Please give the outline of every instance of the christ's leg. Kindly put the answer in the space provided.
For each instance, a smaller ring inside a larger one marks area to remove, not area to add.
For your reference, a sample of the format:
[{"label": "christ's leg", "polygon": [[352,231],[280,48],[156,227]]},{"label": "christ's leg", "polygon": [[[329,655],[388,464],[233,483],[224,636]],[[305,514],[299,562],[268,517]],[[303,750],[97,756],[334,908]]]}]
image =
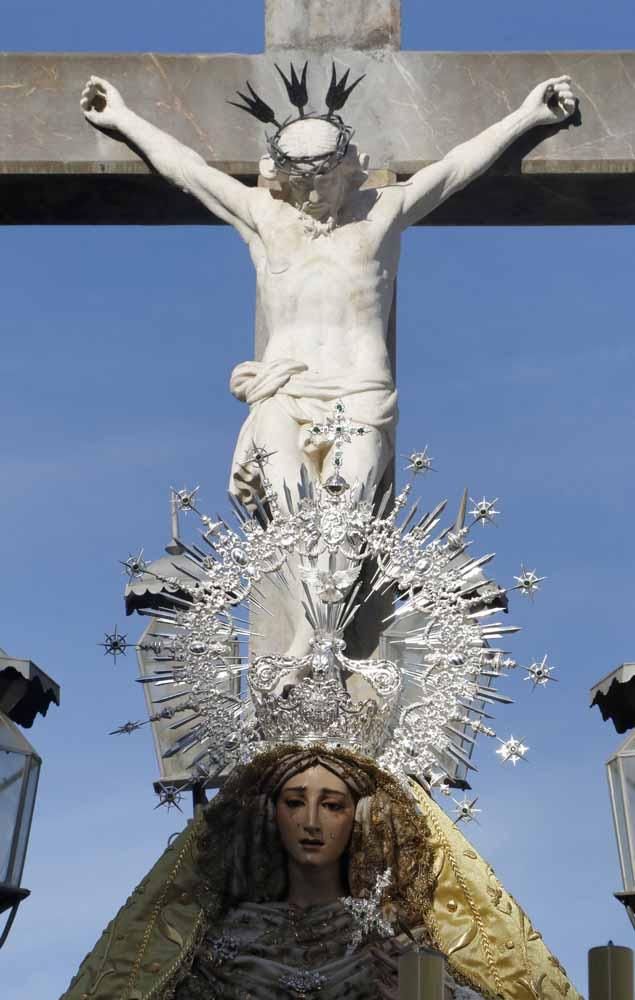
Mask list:
[{"label": "christ's leg", "polygon": [[[243,442],[245,454],[238,462],[246,462],[254,445],[271,454],[263,468],[263,473],[269,481],[283,512],[287,507],[285,485],[289,488],[293,500],[297,500],[297,484],[300,478],[300,466],[304,464],[311,479],[317,479],[319,474],[313,457],[301,449],[298,425],[279,400],[273,397],[259,404],[249,418],[249,440]],[[276,587],[272,582],[264,580],[258,585],[260,596],[256,598],[274,614],[274,618],[262,613],[252,613],[252,627],[262,635],[255,636],[252,645],[258,655],[273,654],[300,657],[309,652],[313,631],[304,612],[298,559],[291,554],[286,563],[286,586]],[[253,461],[243,465],[244,480],[248,480],[262,498],[262,490],[257,466]]]},{"label": "christ's leg", "polygon": [[351,486],[358,482],[364,485],[372,472],[370,481],[374,490],[377,487],[393,455],[393,447],[391,438],[387,434],[370,427],[363,436],[354,436],[349,444],[344,444],[342,453],[343,463],[341,469],[337,470],[334,464],[334,447],[330,449],[323,462],[320,479],[324,482],[329,476],[338,471]]},{"label": "christ's leg", "polygon": [[[279,500],[282,507],[286,509],[285,484],[289,489],[293,497],[297,497],[297,484],[300,479],[300,468],[304,463],[311,479],[317,478],[319,474],[314,458],[301,449],[298,424],[275,396],[262,402],[253,413],[251,445],[256,445],[270,455],[263,470]],[[252,470],[255,463],[251,462]]]}]

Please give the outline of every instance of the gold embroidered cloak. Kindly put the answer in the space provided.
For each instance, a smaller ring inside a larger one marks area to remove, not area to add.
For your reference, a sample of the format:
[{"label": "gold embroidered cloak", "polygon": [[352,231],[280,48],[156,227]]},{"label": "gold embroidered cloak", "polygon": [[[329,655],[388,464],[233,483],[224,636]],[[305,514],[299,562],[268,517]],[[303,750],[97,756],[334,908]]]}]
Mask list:
[{"label": "gold embroidered cloak", "polygon": [[[411,925],[421,927],[432,944],[445,954],[453,977],[491,1000],[582,1000],[556,958],[552,955],[520,906],[498,881],[491,867],[471,846],[448,817],[418,785],[413,786],[414,800],[373,763],[346,751],[327,751],[339,766],[360,768],[375,781],[375,794],[362,798],[359,822],[351,844],[350,884],[354,895],[363,895],[366,869],[375,873],[382,864],[395,870]],[[198,945],[209,925],[222,925],[224,885],[227,886],[227,857],[232,857],[233,879],[247,857],[237,851],[241,840],[272,853],[253,823],[254,796],[263,796],[258,781],[264,770],[262,763],[254,779],[253,766],[246,785],[235,784],[197,815],[135,890],[85,960],[61,1000],[168,1000],[176,984],[187,974]],[[248,825],[241,833],[237,817],[247,817]],[[381,831],[383,845],[377,853],[377,831]],[[227,840],[233,829],[236,842]]]}]

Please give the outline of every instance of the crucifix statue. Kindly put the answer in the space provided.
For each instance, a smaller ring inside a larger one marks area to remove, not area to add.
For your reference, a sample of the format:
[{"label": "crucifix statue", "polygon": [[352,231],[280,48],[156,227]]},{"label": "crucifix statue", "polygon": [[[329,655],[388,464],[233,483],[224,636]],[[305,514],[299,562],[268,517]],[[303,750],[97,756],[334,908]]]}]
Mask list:
[{"label": "crucifix statue", "polygon": [[[427,219],[484,224],[525,222],[532,199],[514,198],[532,173],[542,173],[539,222],[633,220],[611,160],[633,159],[609,106],[624,68],[623,56],[606,55],[597,122],[578,146],[565,128],[576,107],[564,57],[525,54],[496,57],[399,53],[398,0],[312,0],[267,0],[267,52],[264,56],[198,57],[127,56],[113,68],[111,57],[77,55],[65,75],[38,55],[51,94],[46,164],[63,164],[38,203],[42,221],[71,221],[81,202],[82,221],[219,222],[232,225],[247,243],[256,271],[264,348],[234,370],[230,388],[250,409],[236,445],[230,487],[247,507],[293,487],[303,466],[321,494],[342,487],[342,476],[376,487],[394,459],[396,396],[390,350],[391,318],[402,231]],[[323,999],[418,996],[419,966],[411,990],[396,968],[414,943],[417,963],[431,944],[444,957],[433,996],[461,1000],[497,995],[508,1000],[578,995],[526,916],[430,795],[431,766],[413,783],[412,750],[419,729],[436,723],[434,695],[465,658],[444,647],[426,666],[430,700],[416,708],[408,731],[390,664],[348,662],[338,677],[375,680],[371,696],[352,702],[352,685],[331,696],[335,643],[331,643],[312,672],[275,688],[277,661],[255,674],[261,703],[215,690],[217,656],[208,664],[211,698],[229,701],[230,738],[249,726],[260,734],[260,753],[249,745],[219,794],[167,850],[84,961],[65,998],[191,1000],[197,997]],[[524,152],[541,143],[534,130],[552,143],[527,166],[489,184],[488,197],[460,195],[524,135]],[[147,681],[162,689],[209,647],[177,633],[181,645],[157,651],[161,672]],[[267,145],[258,159],[253,131],[234,131],[222,103],[239,89],[239,105],[268,127]],[[39,134],[13,154],[16,190],[26,191],[40,157]],[[312,637],[306,619],[288,607],[290,641],[277,651],[300,661]],[[7,102],[32,99],[35,119],[39,92],[3,57]],[[402,729],[394,739],[407,764],[394,770],[392,757],[375,764],[369,747]],[[71,80],[76,91],[94,69],[80,96],[84,115],[98,132],[67,123]],[[478,610],[462,619],[470,656],[499,656],[500,651],[472,642]],[[599,176],[598,161],[608,165],[602,182],[611,197],[589,198],[594,182],[571,181],[574,173]],[[164,718],[201,710],[198,688],[180,709],[161,694]],[[25,221],[34,201],[19,197],[0,219]],[[217,739],[214,702],[205,733],[213,754],[229,741]],[[159,199],[155,180],[130,149],[174,185]],[[458,724],[494,737],[480,716],[461,716]],[[574,58],[576,78],[588,84],[589,62]],[[277,108],[272,81],[293,109],[291,116]],[[144,117],[131,110],[108,76],[117,80]],[[524,746],[501,741],[504,753],[524,754]],[[224,596],[235,600],[237,569]],[[363,115],[356,115],[368,86],[372,90]],[[477,800],[455,804],[469,816]],[[213,635],[223,647],[227,624]],[[461,105],[460,123],[446,101]],[[204,617],[203,630],[219,623]],[[346,437],[345,469],[339,462]]]},{"label": "crucifix statue", "polygon": [[[301,465],[321,483],[335,484],[339,476],[333,437],[324,434],[322,423],[337,401],[349,423],[346,475],[351,482],[378,484],[393,457],[397,401],[387,343],[389,320],[399,260],[401,234],[486,171],[514,141],[533,128],[562,124],[575,112],[575,101],[569,76],[562,75],[535,85],[518,109],[404,181],[377,188],[367,187],[369,158],[352,140],[353,129],[339,114],[363,78],[348,83],[349,69],[339,75],[334,62],[323,100],[317,97],[305,63],[300,75],[292,63],[288,77],[276,64],[295,112],[290,118],[274,110],[251,87],[238,106],[274,129],[260,162],[260,175],[271,187],[251,187],[207,164],[200,154],[134,113],[114,85],[93,75],[81,94],[81,107],[90,124],[128,140],[162,176],[190,194],[239,233],[247,244],[256,272],[260,304],[266,316],[269,337],[262,359],[238,364],[231,377],[231,392],[250,407],[235,449],[229,489],[246,505],[263,492],[258,457],[266,449],[272,451],[266,477],[278,497],[298,481]],[[285,609],[293,634],[286,655],[302,657],[309,651],[312,629],[296,599]]]}]

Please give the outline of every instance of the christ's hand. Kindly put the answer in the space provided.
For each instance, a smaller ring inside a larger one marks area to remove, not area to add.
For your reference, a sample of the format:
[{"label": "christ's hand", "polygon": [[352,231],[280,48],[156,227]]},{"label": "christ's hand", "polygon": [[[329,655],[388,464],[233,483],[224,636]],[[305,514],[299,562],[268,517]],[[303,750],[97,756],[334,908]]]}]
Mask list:
[{"label": "christ's hand", "polygon": [[80,100],[80,105],[86,119],[92,124],[99,127],[112,130],[123,131],[122,126],[124,116],[128,109],[118,90],[107,81],[95,76],[91,76],[83,90]]},{"label": "christ's hand", "polygon": [[576,101],[571,86],[571,78],[565,75],[545,81],[534,88],[522,104],[522,108],[532,113],[536,125],[544,125],[555,124],[565,121],[576,111]]},{"label": "christ's hand", "polygon": [[207,165],[201,155],[138,115],[128,107],[116,87],[103,78],[91,75],[81,94],[80,105],[86,120],[94,126],[114,133],[116,138],[129,144],[138,152],[140,151],[160,174],[183,190],[197,197],[222,220],[235,226],[247,242],[255,235],[255,224],[251,211],[253,200],[261,195],[224,172]]},{"label": "christ's hand", "polygon": [[421,220],[448,198],[480,176],[501,156],[509,146],[528,131],[538,126],[562,124],[574,114],[577,104],[571,86],[571,77],[565,75],[545,81],[533,88],[520,107],[470,140],[455,147],[440,160],[418,171],[403,185],[395,186],[401,197],[401,216],[404,228]]}]

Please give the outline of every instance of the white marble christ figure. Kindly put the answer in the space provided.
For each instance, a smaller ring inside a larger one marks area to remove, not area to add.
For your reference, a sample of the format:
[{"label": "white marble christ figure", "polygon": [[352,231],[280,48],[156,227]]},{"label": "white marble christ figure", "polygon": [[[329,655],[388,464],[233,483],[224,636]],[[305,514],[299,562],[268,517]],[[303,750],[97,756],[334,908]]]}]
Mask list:
[{"label": "white marble christ figure", "polygon": [[[378,484],[392,456],[396,418],[396,397],[387,345],[387,329],[399,259],[401,233],[487,170],[512,142],[532,128],[564,122],[576,109],[569,76],[560,76],[535,86],[518,109],[403,182],[375,190],[361,188],[367,178],[368,159],[351,142],[329,170],[323,167],[342,139],[342,129],[326,117],[306,116],[282,127],[279,140],[289,163],[303,163],[300,170],[286,169],[271,154],[261,157],[260,173],[277,188],[251,187],[207,164],[201,156],[130,110],[118,90],[106,80],[91,76],[80,98],[84,117],[94,126],[116,132],[140,150],[161,175],[201,201],[214,215],[233,226],[247,243],[257,275],[258,289],[269,335],[262,360],[238,365],[231,377],[230,390],[251,408],[235,449],[230,488],[246,504],[260,488],[258,465],[250,460],[255,446],[276,452],[266,469],[274,490],[282,497],[284,482],[294,489],[302,463],[313,478],[325,481],[335,473],[333,445],[311,432],[341,398],[349,418],[367,432],[354,437],[345,454],[345,479]],[[306,622],[298,621],[289,655],[305,655],[311,631]],[[321,169],[306,165],[314,152]]]}]

